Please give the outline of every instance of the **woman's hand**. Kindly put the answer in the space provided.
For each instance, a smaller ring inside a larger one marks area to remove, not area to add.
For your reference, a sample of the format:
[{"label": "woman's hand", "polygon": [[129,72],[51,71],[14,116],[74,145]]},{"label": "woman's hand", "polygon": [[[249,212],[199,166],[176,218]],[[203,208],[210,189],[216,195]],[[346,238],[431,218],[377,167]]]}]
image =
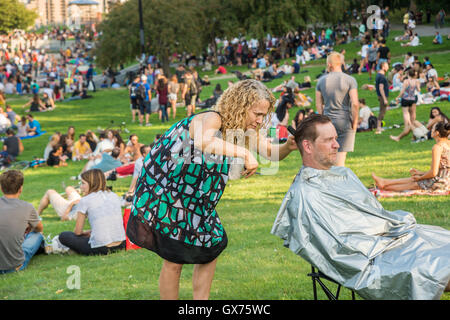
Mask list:
[{"label": "woman's hand", "polygon": [[287,139],[286,143],[290,151],[293,151],[298,149],[298,147],[295,141],[295,137],[293,135],[289,135]]},{"label": "woman's hand", "polygon": [[244,159],[244,170],[242,173],[243,176],[245,176],[245,178],[248,178],[254,174],[255,174],[258,167],[258,162],[250,151],[247,151],[246,155]]}]

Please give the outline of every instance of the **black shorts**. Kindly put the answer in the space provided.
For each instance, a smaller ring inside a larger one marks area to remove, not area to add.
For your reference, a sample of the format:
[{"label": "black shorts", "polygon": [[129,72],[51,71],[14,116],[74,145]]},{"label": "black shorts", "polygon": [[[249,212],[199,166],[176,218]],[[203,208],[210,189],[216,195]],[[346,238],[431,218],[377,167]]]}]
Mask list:
[{"label": "black shorts", "polygon": [[370,69],[372,69],[375,64],[376,66],[376,61],[368,61],[369,70]]},{"label": "black shorts", "polygon": [[417,103],[417,98],[416,96],[415,100],[406,100],[402,98],[401,101],[401,106],[404,107],[411,107],[412,105]]},{"label": "black shorts", "polygon": [[134,110],[139,110],[139,104],[137,100],[138,99],[135,99],[131,98],[131,108]]}]

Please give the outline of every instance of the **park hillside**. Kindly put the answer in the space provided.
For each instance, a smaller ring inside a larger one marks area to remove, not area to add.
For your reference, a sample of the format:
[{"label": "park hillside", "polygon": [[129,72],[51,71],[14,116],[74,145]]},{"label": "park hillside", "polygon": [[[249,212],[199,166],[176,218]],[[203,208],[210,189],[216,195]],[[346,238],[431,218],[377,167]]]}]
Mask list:
[{"label": "park hillside", "polygon": [[[228,247],[219,258],[210,296],[211,299],[283,299],[292,300],[313,298],[311,279],[307,275],[311,267],[307,262],[284,247],[280,239],[269,233],[282,200],[301,166],[302,161],[299,152],[293,152],[283,161],[279,163],[277,172],[272,175],[255,175],[251,178],[229,181],[217,209],[229,239]],[[162,261],[157,255],[145,249],[118,252],[105,256],[94,256],[43,254],[35,256],[25,271],[0,277],[0,300],[29,299],[159,299],[158,279]],[[158,134],[163,133],[175,122],[186,116],[186,109],[179,107],[176,120],[164,124],[159,121],[157,114],[151,114],[152,127],[146,127],[131,122],[130,105],[127,88],[117,89],[103,89],[91,94],[94,98],[67,102],[58,102],[55,111],[34,114],[46,132],[38,138],[23,140],[25,150],[17,160],[31,160],[42,155],[51,135],[56,131],[66,133],[68,126],[75,126],[76,136],[89,130],[97,131],[112,126],[117,127],[124,121],[130,133],[138,134],[140,142],[150,144]],[[391,141],[389,134],[398,135],[403,128],[392,128],[395,124],[403,125],[401,108],[395,108],[387,111],[385,118],[385,131],[379,135],[369,132],[358,133],[354,152],[348,155],[347,164],[368,188],[372,186],[371,172],[391,178],[406,177],[411,167],[427,171],[430,165],[433,140],[412,144],[410,136],[398,142]],[[77,186],[79,182],[69,179],[81,171],[86,161],[75,162],[69,161],[67,167],[41,167],[24,169],[25,183],[21,199],[30,202],[37,208],[40,199],[48,188],[62,193],[67,185]],[[450,230],[450,196],[411,196],[379,199],[387,211],[400,209],[413,213],[418,223],[436,225]],[[431,44],[432,37],[421,37],[423,45],[410,50],[422,60],[427,55],[441,76],[450,71],[450,41],[446,41],[439,49]],[[43,214],[44,235],[52,237],[63,231],[74,231],[75,221],[61,221],[51,206]],[[236,82],[238,78],[230,71],[237,70],[247,73],[247,67],[229,67],[228,75],[216,76],[210,73],[211,85],[204,87],[200,98],[204,100],[212,95],[213,88],[219,83],[226,89],[229,80]],[[365,99],[368,106],[373,108],[379,106],[375,92],[361,89],[364,84],[373,84],[373,80],[369,81],[367,73],[354,76],[358,82],[359,97]],[[193,266],[186,265],[182,273],[180,287],[180,299],[192,299],[192,276]],[[303,82],[305,75],[313,79],[325,69],[325,59],[301,66],[302,73],[295,75],[297,82]],[[417,110],[417,119],[422,122],[428,121],[431,106],[439,106],[444,113],[450,114],[450,101],[440,101],[430,105],[418,105]],[[81,285],[79,289],[69,289],[66,282],[69,276],[67,271],[70,266],[79,266],[81,276]],[[392,62],[403,62],[405,50],[392,38],[400,33],[392,32],[388,40],[392,53]],[[358,41],[335,47],[335,51],[345,49],[347,64],[357,57],[360,46]],[[127,191],[131,178],[127,177],[107,182],[120,197]],[[7,96],[7,101],[19,115],[24,114],[22,107],[30,97]],[[269,88],[273,88],[289,77],[285,76],[266,83]],[[313,99],[314,108],[314,84],[311,89],[301,92]],[[293,107],[289,112],[291,120],[300,107]],[[347,289],[342,292],[343,299],[351,299]],[[450,294],[446,292],[441,299],[450,300]],[[264,162],[261,167],[276,165]],[[320,293],[318,298],[325,299],[324,295]],[[122,132],[126,139],[129,133]]]}]

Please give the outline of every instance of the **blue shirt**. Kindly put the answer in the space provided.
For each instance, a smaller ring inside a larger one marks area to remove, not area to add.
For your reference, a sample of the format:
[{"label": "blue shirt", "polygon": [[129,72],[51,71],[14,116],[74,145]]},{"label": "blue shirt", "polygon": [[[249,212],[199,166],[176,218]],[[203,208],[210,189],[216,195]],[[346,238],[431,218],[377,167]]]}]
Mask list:
[{"label": "blue shirt", "polygon": [[303,52],[303,48],[300,44],[297,48],[296,54],[300,56],[301,56]]},{"label": "blue shirt", "polygon": [[442,36],[439,34],[438,35],[437,34],[435,38],[439,44],[442,44],[443,42]]},{"label": "blue shirt", "polygon": [[40,123],[36,120],[34,119],[33,121],[29,122],[29,126],[31,129],[36,128],[35,132],[37,133],[35,134],[40,134],[41,132],[41,127]]},{"label": "blue shirt", "polygon": [[143,85],[145,89],[145,101],[149,101],[149,96],[148,92],[150,91],[150,85],[146,82],[147,83],[142,83],[141,81],[140,85]]},{"label": "blue shirt", "polygon": [[100,169],[101,171],[106,172],[114,169],[122,165],[121,161],[113,158],[112,156],[107,153],[103,153],[101,161],[97,164],[92,167],[92,169]]},{"label": "blue shirt", "polygon": [[258,66],[258,68],[265,68],[266,66],[266,62],[264,58],[261,58],[257,60]]}]

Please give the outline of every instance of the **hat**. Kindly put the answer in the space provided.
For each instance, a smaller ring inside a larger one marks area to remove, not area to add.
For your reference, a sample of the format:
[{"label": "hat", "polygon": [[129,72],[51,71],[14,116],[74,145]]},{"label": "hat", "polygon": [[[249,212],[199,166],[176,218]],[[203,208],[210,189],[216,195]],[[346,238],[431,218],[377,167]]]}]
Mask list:
[{"label": "hat", "polygon": [[142,75],[141,78],[141,80],[147,80],[147,76],[146,75]]}]

